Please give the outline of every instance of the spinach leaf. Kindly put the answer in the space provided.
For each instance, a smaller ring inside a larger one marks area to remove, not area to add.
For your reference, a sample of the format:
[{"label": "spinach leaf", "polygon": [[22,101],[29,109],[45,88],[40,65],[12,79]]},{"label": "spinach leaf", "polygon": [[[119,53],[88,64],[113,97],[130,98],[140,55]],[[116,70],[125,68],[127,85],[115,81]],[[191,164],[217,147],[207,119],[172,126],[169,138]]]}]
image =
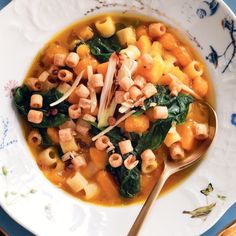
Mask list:
[{"label": "spinach leaf", "polygon": [[27,116],[28,112],[30,108],[29,103],[31,95],[31,93],[29,89],[25,85],[21,87],[17,87],[13,92],[13,102],[15,106],[21,115]]},{"label": "spinach leaf", "polygon": [[42,137],[42,140],[41,145],[45,147],[50,146],[53,144],[49,137],[48,137],[47,133],[47,129],[38,129],[38,130]]},{"label": "spinach leaf", "polygon": [[131,170],[126,169],[124,166],[118,167],[119,168],[114,168],[109,165],[107,165],[107,171],[114,176],[119,185],[119,189],[121,196],[127,198],[131,198],[135,196],[140,190],[140,172],[137,167],[136,167]]},{"label": "spinach leaf", "polygon": [[69,120],[69,119],[68,115],[61,113],[56,114],[58,115],[50,115],[47,117],[44,113],[43,120],[40,124],[30,123],[33,127],[40,128],[56,127],[59,126],[65,122]]},{"label": "spinach leaf", "polygon": [[[47,93],[43,94],[43,109],[45,110],[49,110],[51,109],[50,104],[59,99],[64,94],[62,94],[54,88],[54,89],[49,90]],[[70,105],[69,103],[64,101],[64,102],[61,103],[54,107],[55,108],[57,109],[59,113],[69,114],[68,113],[68,109]]]},{"label": "spinach leaf", "polygon": [[170,92],[167,86],[157,86],[157,94],[145,100],[143,108],[137,108],[135,113],[134,113],[136,116],[141,114],[150,108],[152,103],[156,103],[158,105],[163,106],[167,106],[169,115],[168,119],[169,118],[171,118],[179,124],[183,123],[185,120],[188,112],[189,104],[193,102],[194,101],[193,97],[190,96],[182,93],[178,94],[178,96],[170,96]]},{"label": "spinach leaf", "polygon": [[97,60],[101,63],[108,61],[110,57],[113,52],[119,52],[121,49],[121,47],[118,40],[116,36],[113,36],[109,38],[104,38],[96,36],[94,36],[94,37],[86,42],[89,45],[92,56],[93,54]]},{"label": "spinach leaf", "polygon": [[[121,129],[118,127],[113,128],[111,131],[105,134],[110,138],[110,140],[114,145],[123,140],[124,138],[125,137],[121,135]],[[91,124],[91,128],[90,132],[92,135],[96,135],[100,133],[103,129],[98,128],[98,126],[96,122],[88,122]]]},{"label": "spinach leaf", "polygon": [[[30,109],[30,99],[33,93],[41,94],[43,97],[43,107],[39,109],[36,109],[41,111],[44,113],[43,120],[40,124],[29,123],[34,127],[39,128],[55,127],[58,126],[62,124],[66,121],[69,120],[68,112],[68,108],[70,104],[67,102],[63,102],[52,108],[50,106],[51,103],[59,99],[62,95],[62,94],[55,89],[49,90],[47,93],[33,92],[28,89],[27,86],[23,85],[24,86],[16,88],[13,94],[13,101],[15,106],[19,112],[21,114],[26,117]],[[56,114],[53,114],[52,110],[56,111]]]},{"label": "spinach leaf", "polygon": [[131,170],[126,169],[123,165],[122,177],[122,181],[120,185],[120,195],[126,198],[131,198],[135,196],[140,190],[140,172],[137,167],[136,167]]},{"label": "spinach leaf", "polygon": [[146,149],[156,150],[163,142],[168,132],[171,127],[173,119],[172,118],[169,118],[165,119],[156,121],[158,122],[153,123],[149,131],[141,137],[139,141],[137,146],[134,149],[136,153],[140,154]]},{"label": "spinach leaf", "polygon": [[189,104],[193,102],[193,98],[190,96],[183,94],[179,94],[171,104],[168,108],[169,117],[173,118],[177,123],[178,124],[184,123],[186,119],[187,113],[188,115]]}]

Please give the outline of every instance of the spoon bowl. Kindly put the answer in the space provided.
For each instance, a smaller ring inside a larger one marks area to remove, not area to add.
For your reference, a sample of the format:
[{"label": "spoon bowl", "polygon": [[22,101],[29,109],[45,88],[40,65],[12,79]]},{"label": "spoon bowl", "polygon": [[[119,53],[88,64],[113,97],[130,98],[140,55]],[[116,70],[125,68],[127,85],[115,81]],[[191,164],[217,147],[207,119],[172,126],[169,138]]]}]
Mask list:
[{"label": "spoon bowl", "polygon": [[216,113],[212,106],[208,103],[202,100],[198,100],[194,101],[197,102],[204,106],[208,109],[209,119],[209,133],[208,138],[201,143],[197,150],[192,153],[186,158],[180,161],[174,161],[168,158],[164,160],[164,169],[159,179],[153,188],[153,189],[144,204],[129,232],[127,236],[136,236],[139,232],[147,215],[148,214],[156,199],[164,185],[167,179],[173,174],[187,168],[191,166],[197,162],[202,158],[209,148],[215,136],[217,129],[218,122]]}]

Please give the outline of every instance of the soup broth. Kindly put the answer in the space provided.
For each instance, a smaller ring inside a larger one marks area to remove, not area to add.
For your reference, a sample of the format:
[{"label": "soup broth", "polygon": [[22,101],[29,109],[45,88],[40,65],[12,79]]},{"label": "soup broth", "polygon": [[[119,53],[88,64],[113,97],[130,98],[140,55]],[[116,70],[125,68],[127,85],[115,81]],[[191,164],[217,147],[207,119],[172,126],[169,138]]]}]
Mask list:
[{"label": "soup broth", "polygon": [[[174,162],[184,158],[196,149],[207,136],[208,120],[208,114],[205,108],[193,102],[195,98],[202,98],[212,102],[212,89],[204,63],[186,40],[177,32],[159,21],[147,17],[110,13],[93,17],[77,22],[60,32],[49,41],[36,57],[26,76],[24,83],[28,89],[18,88],[14,94],[15,103],[19,111],[25,118],[22,122],[25,135],[31,151],[39,167],[47,178],[55,185],[79,199],[92,203],[109,206],[117,206],[136,203],[145,200],[162,173],[164,158],[172,158]],[[195,166],[172,176],[167,182],[162,193],[175,187],[192,172]],[[50,106],[62,96],[66,98],[54,106]],[[113,129],[102,136],[101,132],[116,125]],[[108,80],[113,80],[111,89],[105,92],[109,84]],[[26,101],[22,102],[17,96],[22,96],[24,91]],[[105,102],[106,106],[101,110],[101,104]],[[124,115],[128,116],[119,123]]]}]

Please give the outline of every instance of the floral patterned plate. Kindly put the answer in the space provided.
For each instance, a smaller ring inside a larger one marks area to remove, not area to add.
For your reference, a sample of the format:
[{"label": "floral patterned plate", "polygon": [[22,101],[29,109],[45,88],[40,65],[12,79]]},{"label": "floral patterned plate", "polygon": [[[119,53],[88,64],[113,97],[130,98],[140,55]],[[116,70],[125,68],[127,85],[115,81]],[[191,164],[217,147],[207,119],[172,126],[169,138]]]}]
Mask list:
[{"label": "floral patterned plate", "polygon": [[[55,187],[45,179],[32,158],[24,139],[17,115],[11,104],[11,89],[21,83],[35,55],[54,34],[71,23],[87,15],[110,11],[137,12],[157,18],[180,30],[183,34],[191,40],[192,44],[205,60],[211,76],[216,96],[216,108],[219,120],[219,127],[218,134],[206,157],[186,180],[179,186],[159,199],[156,203],[140,235],[199,235],[213,225],[236,200],[236,158],[236,34],[236,18],[222,1],[210,0],[131,0],[89,0],[85,1],[71,0],[64,1],[56,0],[45,1],[41,0],[20,0],[11,2],[0,14],[0,33],[1,37],[0,52],[1,77],[0,82],[1,105],[0,114],[0,202],[2,207],[17,221],[35,234],[44,236],[59,235],[71,236],[76,235],[126,235],[142,205],[135,205],[117,208],[110,208],[92,205],[76,200]],[[208,205],[203,211],[210,213],[202,218],[191,218],[188,214],[183,214],[183,210],[190,210]],[[207,186],[209,186],[204,195],[199,192]],[[214,191],[210,192],[213,185]]]}]

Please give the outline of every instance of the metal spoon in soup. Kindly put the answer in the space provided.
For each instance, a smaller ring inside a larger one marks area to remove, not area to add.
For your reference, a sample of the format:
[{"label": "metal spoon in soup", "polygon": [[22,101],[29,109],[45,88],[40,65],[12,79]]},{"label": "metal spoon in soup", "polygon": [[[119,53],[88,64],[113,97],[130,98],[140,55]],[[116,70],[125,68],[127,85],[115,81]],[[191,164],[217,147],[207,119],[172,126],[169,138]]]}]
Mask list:
[{"label": "metal spoon in soup", "polygon": [[204,106],[208,109],[209,119],[209,134],[207,139],[203,142],[201,144],[197,149],[186,158],[184,160],[176,161],[169,159],[164,160],[164,169],[162,174],[144,204],[140,212],[130,230],[127,236],[135,236],[138,234],[147,215],[154,203],[156,199],[168,178],[175,173],[187,168],[191,166],[197,162],[202,158],[209,148],[215,136],[217,128],[217,116],[215,110],[206,102],[201,100],[195,101]]}]

